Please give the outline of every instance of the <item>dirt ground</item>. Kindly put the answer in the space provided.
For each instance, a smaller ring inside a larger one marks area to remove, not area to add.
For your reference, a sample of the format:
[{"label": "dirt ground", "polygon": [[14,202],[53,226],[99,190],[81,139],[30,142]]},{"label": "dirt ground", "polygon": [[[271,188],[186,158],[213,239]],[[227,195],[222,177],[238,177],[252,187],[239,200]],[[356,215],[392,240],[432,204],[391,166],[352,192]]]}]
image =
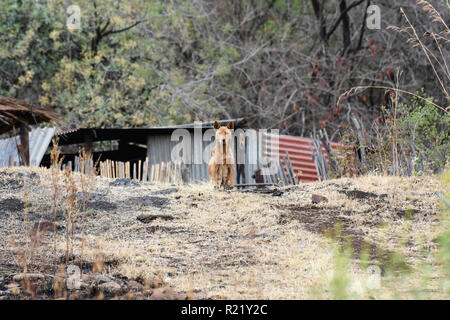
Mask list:
[{"label": "dirt ground", "polygon": [[[69,200],[62,175],[57,200],[56,221],[54,225],[52,176],[50,170],[42,169],[0,168],[0,299],[16,299],[20,297],[55,298],[59,293],[54,284],[59,281],[65,283],[64,263],[68,257],[81,267],[83,273],[81,290],[66,291],[59,296],[79,298],[190,299],[310,299],[313,289],[328,283],[333,272],[333,238],[350,241],[354,259],[358,259],[363,250],[368,250],[373,263],[382,267],[391,251],[404,240],[405,229],[408,225],[415,233],[406,246],[406,260],[413,266],[422,252],[436,250],[436,244],[433,240],[437,234],[439,202],[433,192],[440,190],[439,180],[431,177],[416,177],[406,178],[371,176],[352,179],[347,178],[293,186],[271,193],[216,190],[210,185],[157,185],[132,181],[95,178],[89,185],[92,190],[84,219],[81,208],[74,211],[74,229],[69,234],[74,240],[67,255],[67,209]],[[79,176],[76,174],[74,187],[75,203],[83,203]],[[38,274],[30,281],[22,279],[20,275],[26,266],[26,271]],[[313,194],[324,196],[328,200],[313,204],[311,200]],[[56,231],[57,254],[54,256],[54,227]],[[81,236],[82,232],[84,245],[81,255]],[[340,232],[335,229],[337,223],[340,227]]]}]

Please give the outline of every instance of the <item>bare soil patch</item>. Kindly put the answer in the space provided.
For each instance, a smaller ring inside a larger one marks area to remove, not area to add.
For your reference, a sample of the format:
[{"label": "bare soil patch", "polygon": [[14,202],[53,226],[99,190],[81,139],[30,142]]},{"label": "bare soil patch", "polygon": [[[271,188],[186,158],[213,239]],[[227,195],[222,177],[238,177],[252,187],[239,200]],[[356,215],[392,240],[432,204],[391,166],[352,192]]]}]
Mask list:
[{"label": "bare soil patch", "polygon": [[348,198],[361,200],[368,199],[374,199],[378,198],[382,199],[387,197],[387,194],[383,194],[379,195],[376,194],[371,192],[367,192],[359,190],[338,190],[338,192],[339,192],[346,195]]},{"label": "bare soil patch", "polygon": [[326,235],[340,240],[342,244],[349,242],[352,246],[354,257],[359,257],[363,248],[369,251],[371,260],[377,257],[377,245],[364,240],[365,236],[362,232],[357,230],[354,226],[351,219],[341,215],[344,214],[350,215],[352,213],[350,212],[343,213],[339,208],[323,208],[312,205],[306,206],[290,205],[283,208],[289,211],[280,215],[279,223],[284,224],[291,220],[297,220],[309,231],[322,235]]},{"label": "bare soil patch", "polygon": [[139,215],[136,219],[143,223],[149,223],[153,221],[153,220],[160,219],[167,221],[168,220],[173,220],[174,218],[173,216],[169,215],[160,215],[149,214],[145,215]]},{"label": "bare soil patch", "polygon": [[23,211],[25,203],[21,200],[13,197],[11,198],[9,198],[0,200],[0,211],[16,212],[20,212]]},{"label": "bare soil patch", "polygon": [[161,208],[166,207],[170,200],[168,198],[155,196],[142,196],[140,197],[132,197],[127,199],[127,204],[130,204],[136,206],[148,206],[152,207]]}]

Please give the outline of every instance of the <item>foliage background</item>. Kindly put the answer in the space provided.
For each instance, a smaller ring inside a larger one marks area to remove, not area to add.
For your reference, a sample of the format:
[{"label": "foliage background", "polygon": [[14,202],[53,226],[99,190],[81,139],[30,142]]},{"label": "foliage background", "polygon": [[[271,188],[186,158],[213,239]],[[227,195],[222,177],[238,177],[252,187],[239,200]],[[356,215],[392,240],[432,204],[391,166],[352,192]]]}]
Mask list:
[{"label": "foliage background", "polygon": [[[338,140],[343,125],[351,123],[350,115],[356,115],[368,128],[382,113],[382,106],[390,102],[383,90],[373,88],[353,93],[339,102],[340,95],[349,88],[361,85],[395,86],[395,72],[402,70],[398,86],[413,92],[422,89],[438,104],[446,106],[448,102],[436,82],[430,66],[419,49],[410,47],[405,34],[386,28],[392,25],[402,27],[405,23],[398,8],[403,8],[420,33],[440,26],[426,16],[416,1],[326,0],[192,0],[152,1],[140,0],[76,0],[2,0],[0,15],[0,94],[54,107],[63,114],[70,126],[134,127],[183,123],[218,118],[246,117],[251,127],[278,128],[282,133],[305,136],[324,127],[332,139]],[[366,7],[376,3],[381,9],[381,30],[368,30],[365,25]],[[66,28],[67,6],[75,4],[81,8],[81,30],[71,32]],[[430,1],[448,22],[449,11],[445,1]],[[448,56],[448,46],[443,46],[444,56]],[[424,39],[427,44],[432,44],[432,39]]]}]

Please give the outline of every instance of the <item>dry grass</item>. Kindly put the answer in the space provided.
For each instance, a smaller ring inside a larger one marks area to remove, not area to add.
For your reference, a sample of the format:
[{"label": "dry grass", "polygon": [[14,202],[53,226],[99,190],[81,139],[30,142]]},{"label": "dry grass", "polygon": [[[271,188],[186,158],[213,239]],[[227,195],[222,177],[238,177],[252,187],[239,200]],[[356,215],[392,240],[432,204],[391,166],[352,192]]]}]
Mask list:
[{"label": "dry grass", "polygon": [[[175,186],[143,184],[139,186],[110,186],[111,179],[95,178],[96,189],[87,205],[84,227],[85,239],[84,260],[94,263],[102,257],[102,273],[150,280],[157,278],[180,291],[193,292],[199,297],[234,299],[302,299],[314,297],[319,289],[327,286],[335,271],[334,245],[332,241],[323,235],[323,221],[345,221],[345,231],[386,250],[393,250],[407,242],[403,249],[407,263],[417,267],[424,262],[423,252],[434,252],[438,247],[433,240],[439,232],[438,223],[439,203],[433,192],[442,189],[438,180],[432,177],[412,177],[408,178],[369,176],[352,179],[340,179],[317,183],[302,184],[285,191],[281,197],[264,194],[214,190],[210,184],[178,186],[176,192],[165,194],[158,193]],[[35,173],[39,177],[28,184],[33,207],[29,217],[31,227],[39,219],[53,220],[51,170],[15,168],[0,170],[0,199],[19,198],[26,202],[20,188],[14,189],[4,183],[20,174]],[[12,251],[6,239],[10,234],[20,243],[23,225],[22,212],[0,212],[0,270],[15,264]],[[369,192],[382,197],[362,199],[352,199],[342,192],[353,190]],[[59,256],[65,256],[65,230],[57,233],[57,251]],[[136,218],[141,214],[168,215],[174,219],[158,218],[144,224]],[[328,197],[328,202],[312,205],[310,196],[314,193]],[[356,263],[358,257],[353,258],[354,281],[363,273]],[[81,237],[74,236],[74,256],[80,255],[76,248],[81,248]],[[411,221],[400,216],[411,208],[417,211]],[[314,217],[304,221],[298,214],[304,212]],[[392,297],[392,293],[382,292],[377,296],[383,298]],[[46,255],[52,266],[52,249]],[[74,180],[79,182],[80,176],[74,173]],[[81,234],[81,230],[76,229],[74,234]],[[52,235],[48,245],[52,248]]]},{"label": "dry grass", "polygon": [[29,123],[33,124],[52,120],[61,123],[60,115],[55,111],[49,108],[31,104],[23,101],[19,101],[8,97],[0,96],[0,134],[7,132],[14,126],[18,126],[22,123]]}]

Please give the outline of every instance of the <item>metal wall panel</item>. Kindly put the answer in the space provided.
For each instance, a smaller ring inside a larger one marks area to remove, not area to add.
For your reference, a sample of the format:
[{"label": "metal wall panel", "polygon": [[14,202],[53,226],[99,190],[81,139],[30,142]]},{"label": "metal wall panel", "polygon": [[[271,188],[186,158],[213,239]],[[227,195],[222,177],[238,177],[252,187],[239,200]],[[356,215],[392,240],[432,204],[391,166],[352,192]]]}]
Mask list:
[{"label": "metal wall panel", "polygon": [[[54,128],[38,128],[33,130],[29,132],[30,155],[30,166],[39,166],[44,155],[47,149],[54,134],[55,130]],[[17,165],[20,163],[19,156],[16,145],[16,141],[14,137],[6,139],[0,140],[0,167],[8,166],[10,161],[10,157],[12,156],[12,163]],[[20,137],[16,136],[18,144],[20,144]]]},{"label": "metal wall panel", "polygon": [[190,159],[190,165],[184,160],[184,167],[189,171],[190,181],[193,182],[209,181],[209,175],[207,169],[209,157],[206,157],[207,160],[202,161],[203,153],[208,151],[211,142],[207,141],[198,141],[194,144],[194,135],[192,132],[188,132],[189,134],[186,142],[184,137],[176,141],[171,141],[171,135],[148,135],[148,149],[147,153],[150,165],[157,164],[163,162],[168,162],[173,160],[171,155],[175,148],[179,143],[183,143],[179,147],[183,148],[183,153],[185,150],[187,159]]},{"label": "metal wall panel", "polygon": [[[196,183],[209,181],[210,177],[208,171],[208,164],[211,157],[213,148],[215,143],[214,135],[208,136],[201,133],[197,133],[197,141],[194,140],[195,134],[191,131],[187,131],[185,136],[179,140],[171,141],[171,135],[148,135],[148,149],[147,153],[150,165],[157,164],[163,162],[172,161],[171,154],[175,147],[181,142],[182,144],[178,146],[187,151],[186,157],[191,160],[189,165],[185,160],[183,165],[189,172],[190,182]],[[256,162],[256,144],[256,135],[253,137],[247,137],[246,142],[246,166],[245,173],[246,177],[245,182],[250,183],[254,181],[251,177],[257,165],[248,165],[248,159]],[[236,139],[232,139],[232,149],[236,151]],[[253,144],[254,148],[249,151],[248,146]],[[237,170],[235,170],[235,179],[237,174]],[[235,162],[237,156],[235,151]],[[185,137],[189,137],[184,141]]]}]

